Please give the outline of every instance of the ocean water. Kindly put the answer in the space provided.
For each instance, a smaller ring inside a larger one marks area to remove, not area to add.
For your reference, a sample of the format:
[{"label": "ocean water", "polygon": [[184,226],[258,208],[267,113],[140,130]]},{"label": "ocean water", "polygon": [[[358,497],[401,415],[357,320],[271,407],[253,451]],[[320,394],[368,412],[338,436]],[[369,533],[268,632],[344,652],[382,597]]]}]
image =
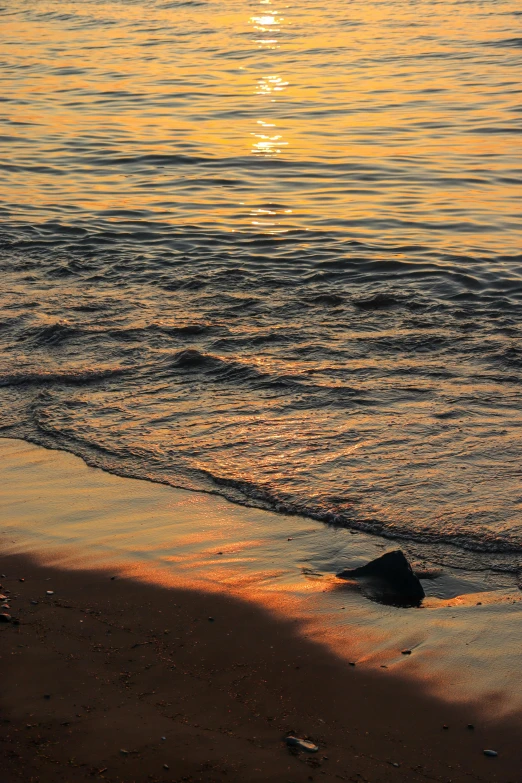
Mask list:
[{"label": "ocean water", "polygon": [[112,472],[220,494],[235,502],[291,513],[400,540],[443,560],[514,571],[522,566],[522,13],[514,0],[374,1],[186,0],[19,0],[0,6],[0,434],[67,449]]}]

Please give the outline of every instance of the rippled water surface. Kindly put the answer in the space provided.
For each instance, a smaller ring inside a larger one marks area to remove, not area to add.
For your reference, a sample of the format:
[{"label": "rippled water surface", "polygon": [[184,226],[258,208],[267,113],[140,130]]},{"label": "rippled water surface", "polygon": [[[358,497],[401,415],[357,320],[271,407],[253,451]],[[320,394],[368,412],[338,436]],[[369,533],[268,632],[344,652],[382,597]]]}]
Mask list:
[{"label": "rippled water surface", "polygon": [[110,470],[218,493],[240,502],[307,514],[329,522],[443,546],[447,543],[486,555],[496,567],[518,568],[522,554],[522,345],[522,11],[513,0],[403,2],[232,0],[55,2],[20,0],[0,6],[0,226],[1,312],[0,423],[3,433],[69,449]]}]

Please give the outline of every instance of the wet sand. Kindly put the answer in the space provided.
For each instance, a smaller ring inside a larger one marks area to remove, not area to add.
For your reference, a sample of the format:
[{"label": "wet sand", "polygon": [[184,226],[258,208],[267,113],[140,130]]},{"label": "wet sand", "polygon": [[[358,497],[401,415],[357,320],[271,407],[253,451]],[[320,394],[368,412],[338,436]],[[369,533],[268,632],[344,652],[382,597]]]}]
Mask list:
[{"label": "wet sand", "polygon": [[[522,593],[510,574],[444,568],[441,578],[422,582],[428,595],[419,611],[375,604],[334,577],[342,568],[360,565],[394,547],[393,542],[304,519],[235,505],[219,497],[175,489],[142,480],[123,478],[86,465],[81,459],[62,451],[53,451],[16,439],[0,439],[0,553],[32,556],[41,564],[67,570],[108,569],[114,574],[167,587],[233,595],[283,618],[298,620],[303,634],[329,648],[337,657],[380,672],[385,665],[388,673],[417,681],[420,687],[441,699],[481,704],[486,716],[522,713],[522,622]],[[410,648],[415,653],[404,657],[399,651]],[[412,562],[416,553],[405,551]]]},{"label": "wet sand", "polygon": [[[384,670],[377,672],[351,666],[320,644],[304,637],[299,622],[279,618],[244,600],[200,591],[168,588],[113,576],[109,571],[67,571],[36,564],[24,555],[0,556],[3,592],[9,591],[11,612],[21,623],[0,625],[2,676],[0,745],[5,763],[1,780],[52,783],[99,779],[129,783],[145,781],[331,781],[499,781],[515,783],[520,780],[520,720],[516,715],[504,720],[487,719],[478,705],[450,705],[428,695],[418,686]],[[291,752],[282,741],[288,732],[310,738],[320,746],[317,754]],[[497,759],[483,756],[485,747],[499,751]]]}]

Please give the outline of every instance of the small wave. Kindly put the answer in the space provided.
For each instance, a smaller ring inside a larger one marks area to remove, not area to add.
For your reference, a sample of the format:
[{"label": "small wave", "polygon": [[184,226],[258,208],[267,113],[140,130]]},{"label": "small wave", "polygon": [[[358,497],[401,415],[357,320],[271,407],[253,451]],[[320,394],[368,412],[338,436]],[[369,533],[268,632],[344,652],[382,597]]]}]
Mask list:
[{"label": "small wave", "polygon": [[170,335],[168,336],[185,337],[189,337],[206,335],[216,331],[216,327],[210,324],[200,323],[193,323],[195,324],[190,324],[178,326],[172,326],[156,325],[152,327],[163,333]]},{"label": "small wave", "polygon": [[330,293],[318,293],[320,294],[313,295],[307,298],[305,301],[311,304],[326,306],[337,307],[345,303],[345,297],[338,294]]},{"label": "small wave", "polygon": [[3,373],[0,370],[0,387],[13,386],[60,384],[72,385],[87,384],[122,375],[130,371],[126,368],[120,367],[116,368],[91,369],[75,370],[69,370],[62,372],[49,370],[33,371],[22,371]]},{"label": "small wave", "polygon": [[176,326],[156,323],[153,323],[146,326],[140,327],[125,327],[115,328],[111,327],[104,329],[93,329],[85,330],[84,334],[88,337],[91,335],[101,338],[111,338],[116,341],[128,342],[132,341],[143,342],[147,345],[149,341],[156,335],[179,339],[185,341],[195,338],[202,338],[206,336],[217,334],[226,333],[226,329],[209,324],[201,323],[188,324]]},{"label": "small wave", "polygon": [[176,354],[171,358],[162,362],[164,371],[181,370],[185,372],[195,372],[203,374],[215,381],[234,385],[242,383],[246,383],[255,388],[266,387],[284,389],[299,385],[299,380],[294,378],[274,376],[269,373],[261,371],[254,366],[234,360],[209,354],[205,354],[195,349],[187,349]]},{"label": "small wave", "polygon": [[522,48],[522,37],[514,37],[510,38],[502,39],[492,41],[488,41],[484,42],[484,46],[495,47]]},{"label": "small wave", "polygon": [[46,346],[58,346],[80,334],[84,331],[65,322],[59,321],[57,322],[37,327],[32,327],[26,330],[21,339],[28,341],[39,347]]},{"label": "small wave", "polygon": [[196,7],[208,5],[208,1],[207,3],[206,0],[166,0],[166,2],[158,3],[158,7],[164,9],[170,9],[184,7]]},{"label": "small wave", "polygon": [[391,308],[400,304],[400,300],[395,296],[383,293],[379,293],[375,295],[367,298],[362,298],[354,300],[353,303],[358,309],[365,310],[379,310]]}]

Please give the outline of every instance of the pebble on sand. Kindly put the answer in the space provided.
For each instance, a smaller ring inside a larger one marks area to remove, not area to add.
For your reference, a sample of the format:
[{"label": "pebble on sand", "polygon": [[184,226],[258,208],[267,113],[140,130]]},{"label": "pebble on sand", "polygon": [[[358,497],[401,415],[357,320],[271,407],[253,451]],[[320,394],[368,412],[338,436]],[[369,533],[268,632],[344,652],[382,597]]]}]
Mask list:
[{"label": "pebble on sand", "polygon": [[47,592],[46,590],[46,595],[54,595],[54,591],[50,590],[48,590]]},{"label": "pebble on sand", "polygon": [[7,613],[0,613],[0,622],[5,623],[7,623],[11,621],[11,616]]},{"label": "pebble on sand", "polygon": [[485,749],[483,752],[485,756],[492,757],[496,757],[499,755],[498,754],[495,750],[489,749]]},{"label": "pebble on sand", "polygon": [[407,649],[405,649],[401,651],[401,654],[406,655],[411,655],[412,651]]}]

